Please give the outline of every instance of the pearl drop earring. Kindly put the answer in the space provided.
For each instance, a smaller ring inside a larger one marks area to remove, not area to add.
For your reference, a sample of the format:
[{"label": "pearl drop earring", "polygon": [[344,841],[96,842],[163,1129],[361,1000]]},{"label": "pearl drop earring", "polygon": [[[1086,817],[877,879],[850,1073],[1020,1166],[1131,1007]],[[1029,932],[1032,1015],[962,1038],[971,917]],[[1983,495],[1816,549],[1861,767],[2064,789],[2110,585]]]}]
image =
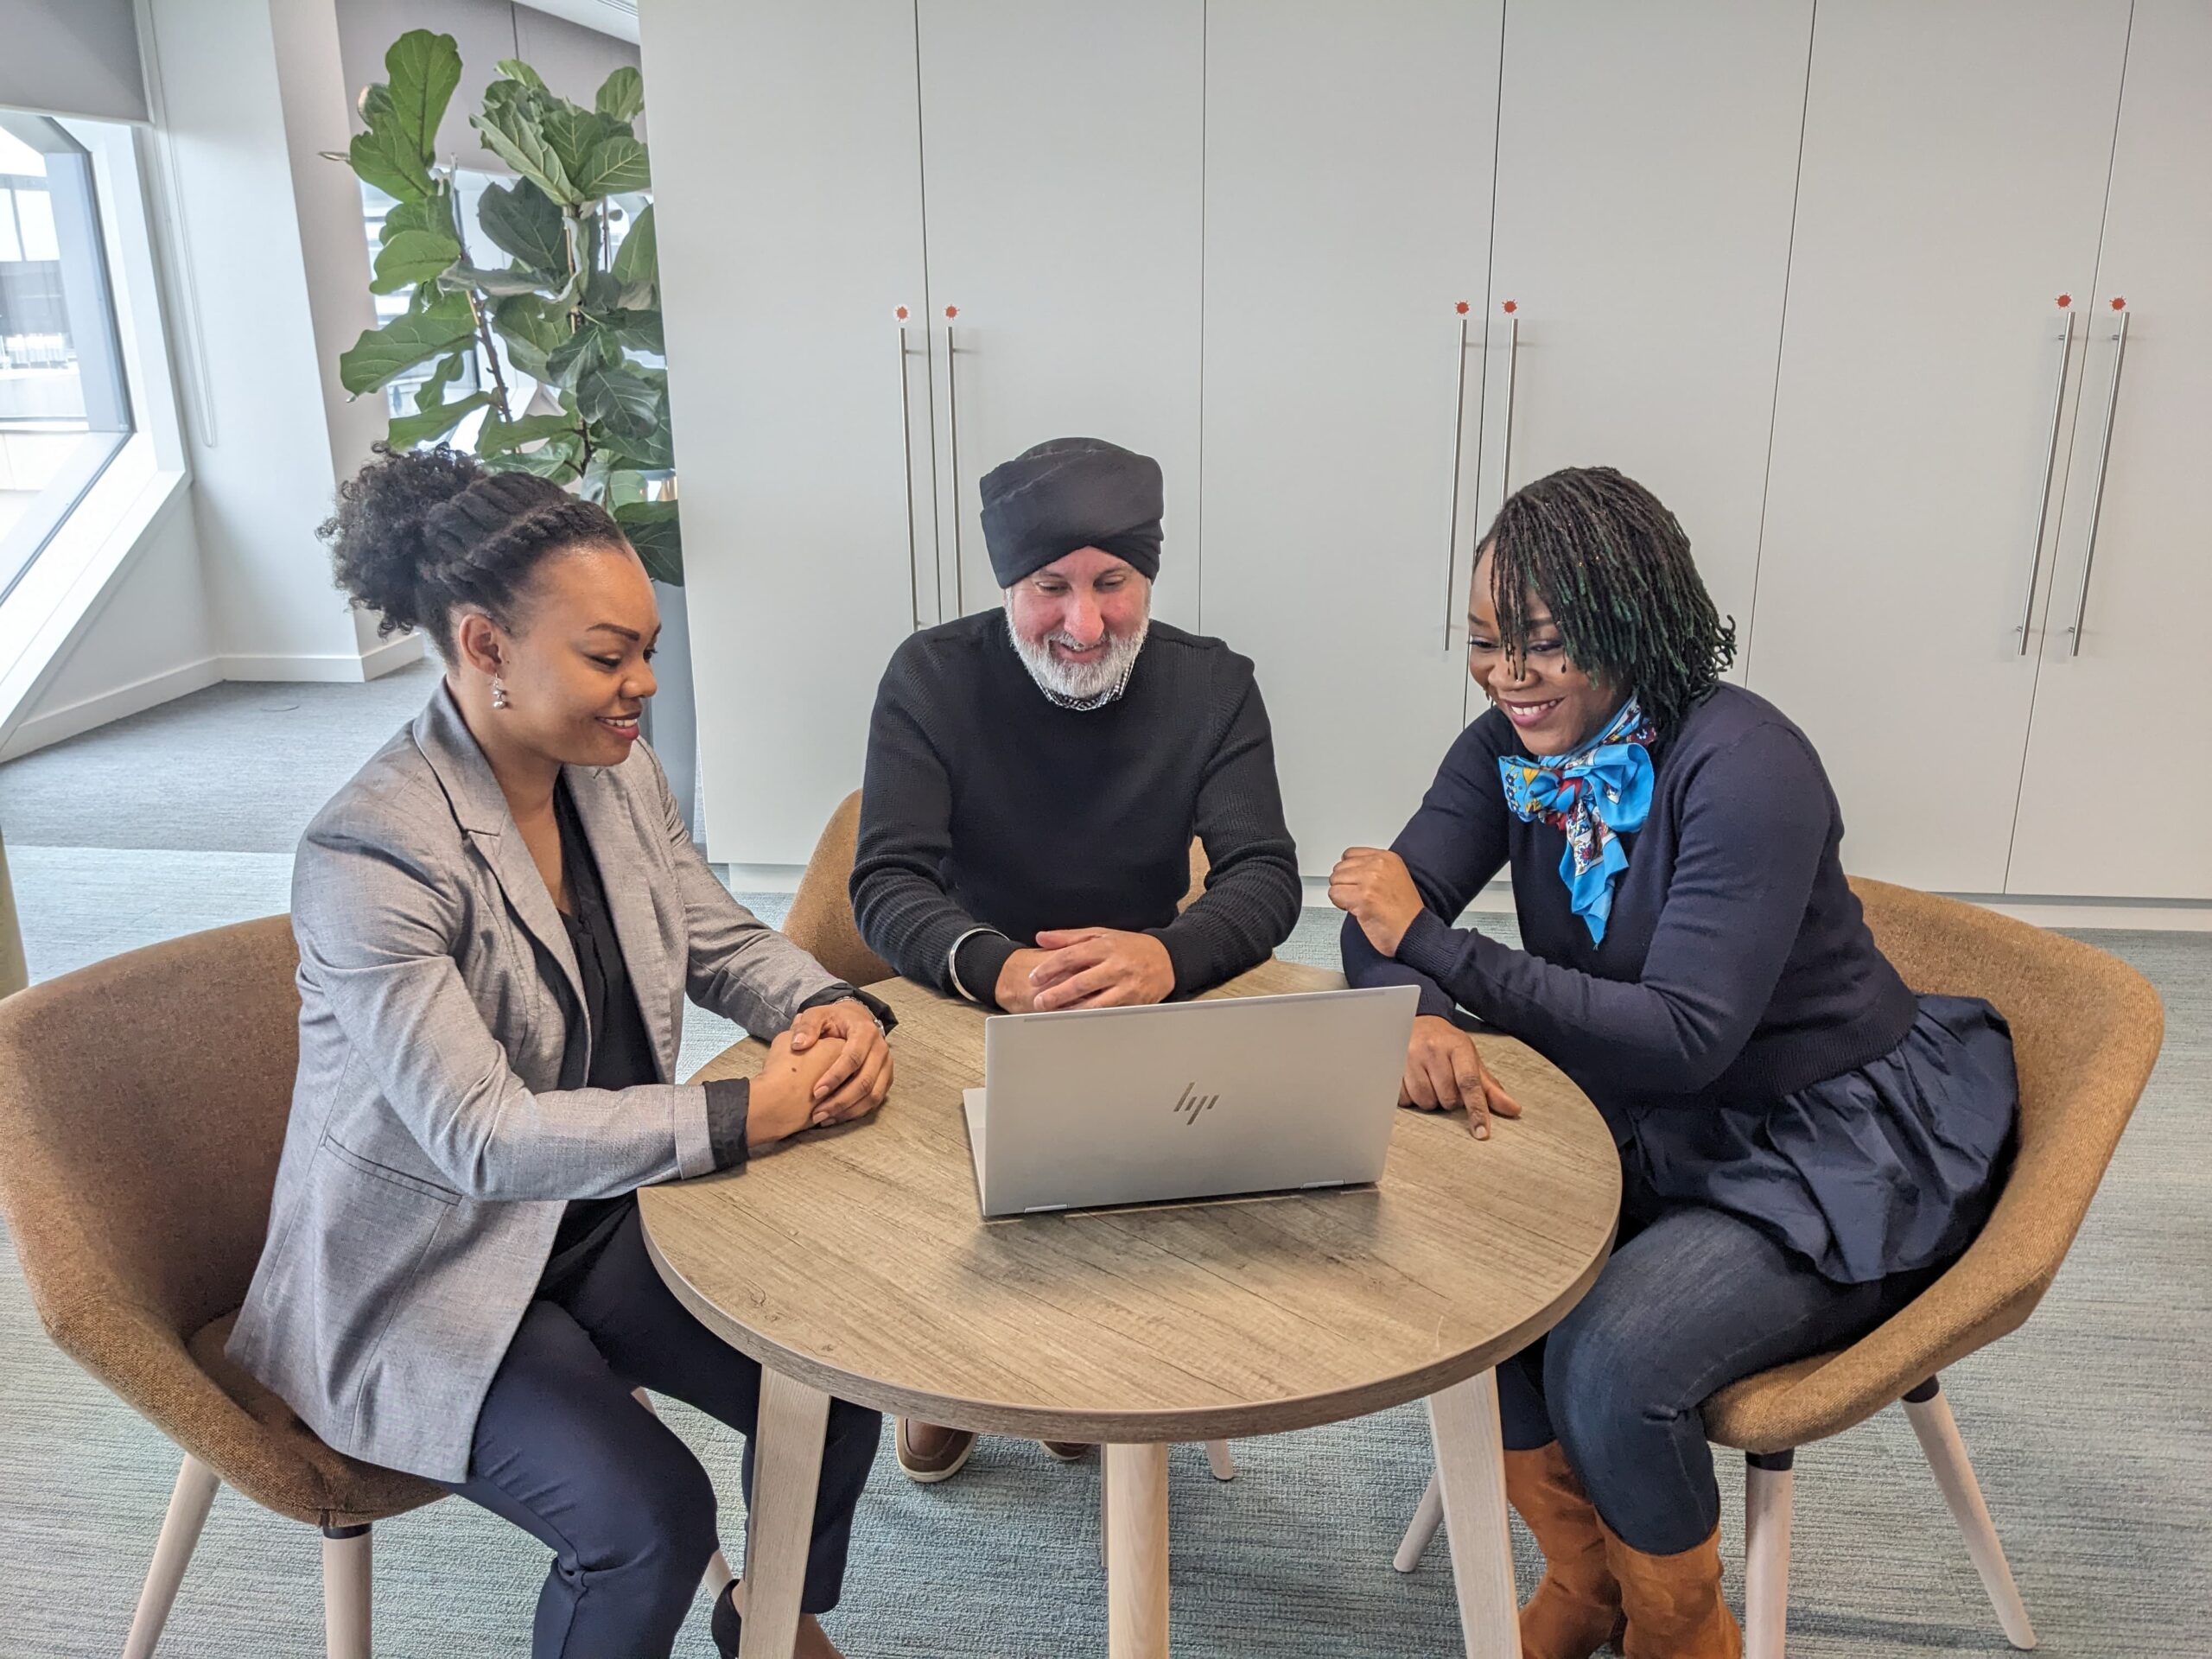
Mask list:
[{"label": "pearl drop earring", "polygon": [[502,677],[495,674],[491,680],[491,706],[495,709],[506,709],[509,706],[509,699],[506,687]]}]

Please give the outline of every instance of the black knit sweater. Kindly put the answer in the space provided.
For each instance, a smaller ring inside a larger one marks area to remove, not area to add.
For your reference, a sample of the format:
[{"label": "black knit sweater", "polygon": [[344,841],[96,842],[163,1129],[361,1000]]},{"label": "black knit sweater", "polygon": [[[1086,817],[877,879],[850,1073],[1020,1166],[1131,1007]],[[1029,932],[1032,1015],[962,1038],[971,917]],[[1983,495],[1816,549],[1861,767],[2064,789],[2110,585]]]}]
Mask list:
[{"label": "black knit sweater", "polygon": [[[1179,994],[1208,988],[1264,960],[1294,927],[1302,899],[1294,843],[1283,819],[1268,721],[1250,661],[1215,641],[1155,621],[1121,698],[1095,710],[1071,711],[1047,700],[1015,653],[1002,613],[988,611],[912,635],[899,647],[883,677],[872,719],[851,898],[868,944],[906,976],[951,991],[950,951],[973,928],[993,928],[961,946],[960,981],[988,1002],[1007,957],[1044,930],[1090,926],[1154,932],[1166,946]],[[1189,885],[1188,846],[1195,834],[1212,866],[1205,894],[1179,917],[1175,906]]]}]

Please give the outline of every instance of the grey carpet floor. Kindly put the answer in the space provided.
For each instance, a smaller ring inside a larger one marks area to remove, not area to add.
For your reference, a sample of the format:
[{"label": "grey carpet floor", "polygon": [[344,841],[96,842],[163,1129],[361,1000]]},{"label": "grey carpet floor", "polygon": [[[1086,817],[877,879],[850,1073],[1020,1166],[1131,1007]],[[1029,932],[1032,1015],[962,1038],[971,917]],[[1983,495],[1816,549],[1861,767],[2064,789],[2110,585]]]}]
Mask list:
[{"label": "grey carpet floor", "polygon": [[[2190,934],[2093,934],[2153,979],[2168,1002],[2168,1047],[2063,1274],[2025,1330],[1955,1368],[1945,1380],[2047,1654],[2112,1656],[2212,1654],[2212,938]],[[428,694],[429,671],[415,669],[369,687],[222,686],[0,768],[0,809],[33,975],[42,978],[152,940],[285,907],[290,849],[311,811]],[[1425,1427],[1414,1408],[1355,1422],[1239,1445],[1240,1478],[1216,1484],[1195,1447],[1176,1452],[1173,1505],[1175,1650],[1191,1659],[1452,1654],[1459,1646],[1442,1551],[1406,1579],[1388,1562],[1427,1471]],[[884,1454],[862,1504],[846,1601],[830,1627],[855,1659],[1102,1653],[1105,1612],[1096,1544],[1096,1464],[1062,1467],[1027,1444],[988,1440],[956,1482],[916,1488]],[[47,1343],[13,1263],[0,1271],[0,1656],[118,1652],[176,1466],[170,1446]],[[1899,1412],[1801,1454],[1789,1650],[1802,1659],[2008,1651]],[[448,1502],[378,1529],[378,1652],[394,1659],[522,1654],[543,1558],[535,1543],[482,1512]],[[175,1656],[309,1656],[321,1652],[316,1539],[225,1492],[210,1519],[162,1650]],[[689,1410],[669,1408],[721,1491],[727,1548],[742,1548],[737,1437]],[[1731,1592],[1740,1594],[1740,1477],[1721,1459]],[[735,1028],[696,1010],[685,1031],[687,1071],[726,1045]],[[1333,917],[1310,912],[1284,954],[1332,963]],[[689,1659],[711,1655],[700,1609],[677,1648]],[[773,921],[787,901],[764,894],[748,900]],[[1536,1560],[1519,1539],[1524,1585]]]}]

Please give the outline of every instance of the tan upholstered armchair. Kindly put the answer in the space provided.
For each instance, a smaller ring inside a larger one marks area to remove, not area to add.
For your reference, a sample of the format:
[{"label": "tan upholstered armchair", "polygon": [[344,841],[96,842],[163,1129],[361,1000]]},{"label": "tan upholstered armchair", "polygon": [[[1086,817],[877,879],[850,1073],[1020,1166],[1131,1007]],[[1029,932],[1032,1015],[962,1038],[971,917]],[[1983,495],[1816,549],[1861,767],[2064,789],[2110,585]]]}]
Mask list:
[{"label": "tan upholstered armchair", "polygon": [[[894,976],[894,970],[869,948],[859,932],[849,899],[849,881],[855,855],[861,797],[857,791],[848,795],[833,812],[803,874],[782,931],[834,974],[856,987]],[[1209,865],[1201,843],[1194,837],[1190,849],[1191,885],[1178,906],[1185,909],[1203,890]]]},{"label": "tan upholstered armchair", "polygon": [[128,1659],[151,1654],[219,1483],[226,1483],[264,1506],[323,1531],[327,1620],[334,1655],[368,1654],[371,1524],[445,1496],[432,1483],[345,1459],[321,1443],[277,1399],[233,1366],[221,1353],[261,1249],[296,1063],[296,952],[288,918],[279,916],[192,936],[117,957],[0,1001],[0,1200],[41,1319],[56,1344],[182,1448],[183,1463],[125,1651]]},{"label": "tan upholstered armchair", "polygon": [[[2163,1010],[2152,986],[2126,964],[2088,945],[1964,903],[1864,879],[1853,882],[1877,941],[1915,991],[1986,997],[2011,1022],[2021,1093],[2017,1157],[2004,1192],[1982,1233],[1949,1270],[1898,1313],[1850,1347],[1744,1378],[1707,1402],[1703,1414],[1710,1439],[1747,1453],[1745,1651],[1750,1659],[1783,1659],[1796,1447],[1838,1433],[1902,1401],[2009,1640],[2028,1649],[2036,1639],[1938,1380],[1942,1370],[2022,1325],[2056,1275],[2154,1064],[2163,1039]],[[1434,1529],[1426,1499],[1398,1558],[1408,1571]]]}]

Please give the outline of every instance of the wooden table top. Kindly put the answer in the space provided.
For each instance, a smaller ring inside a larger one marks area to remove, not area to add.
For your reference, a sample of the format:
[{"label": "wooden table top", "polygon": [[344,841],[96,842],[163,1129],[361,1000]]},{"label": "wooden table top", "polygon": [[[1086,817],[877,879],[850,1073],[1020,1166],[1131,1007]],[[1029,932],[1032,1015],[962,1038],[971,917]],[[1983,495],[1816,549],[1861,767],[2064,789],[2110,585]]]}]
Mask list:
[{"label": "wooden table top", "polygon": [[[1589,1287],[1609,1253],[1620,1191],[1617,1152],[1598,1112],[1560,1072],[1517,1041],[1481,1038],[1484,1058],[1526,1109],[1478,1142],[1459,1113],[1399,1112],[1385,1174],[1376,1186],[982,1221],[961,1096],[983,1079],[983,1012],[905,980],[870,987],[897,1011],[895,1087],[874,1119],[806,1135],[728,1173],[640,1192],[647,1242],[665,1278],[694,1313],[741,1351],[831,1395],[950,1427],[1063,1440],[1141,1442],[1236,1438],[1338,1421],[1428,1395],[1489,1368],[1549,1328]],[[1341,976],[1277,959],[1209,995],[1257,995],[1338,988]],[[699,1079],[754,1074],[766,1050],[747,1039],[701,1070]]]}]

